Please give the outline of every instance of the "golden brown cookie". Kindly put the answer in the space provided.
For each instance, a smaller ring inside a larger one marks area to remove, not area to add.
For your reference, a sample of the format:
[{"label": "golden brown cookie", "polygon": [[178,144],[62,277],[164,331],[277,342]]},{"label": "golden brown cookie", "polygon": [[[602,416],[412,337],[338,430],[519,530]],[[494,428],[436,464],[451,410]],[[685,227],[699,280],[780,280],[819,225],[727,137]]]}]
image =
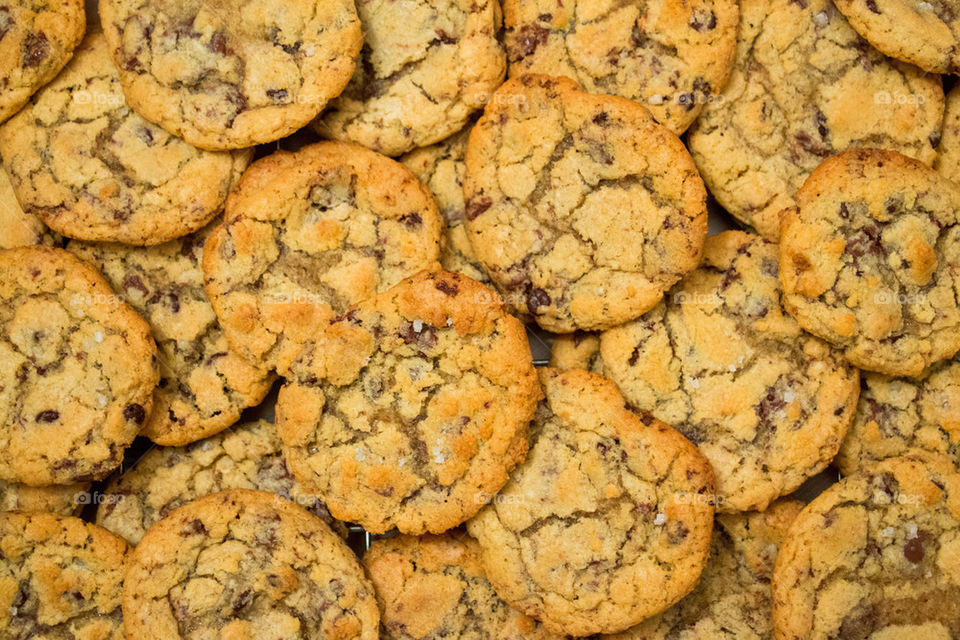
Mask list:
[{"label": "golden brown cookie", "polygon": [[17,199],[7,174],[0,166],[0,249],[5,249],[40,244],[51,246],[59,244],[60,240],[56,233],[52,232],[35,216],[24,212]]},{"label": "golden brown cookie", "polygon": [[573,332],[575,333],[555,336],[552,342],[549,366],[560,369],[581,369],[603,374],[602,359],[600,355],[600,334],[588,332]]},{"label": "golden brown cookie", "polygon": [[90,484],[84,483],[38,487],[32,487],[28,485],[8,482],[0,480],[0,511],[42,512],[53,513],[61,515],[78,515],[84,506],[90,502],[91,495],[88,491]]},{"label": "golden brown cookie", "polygon": [[960,182],[960,86],[955,86],[947,95],[941,139],[937,148],[937,156],[934,167],[941,175],[956,182]]}]

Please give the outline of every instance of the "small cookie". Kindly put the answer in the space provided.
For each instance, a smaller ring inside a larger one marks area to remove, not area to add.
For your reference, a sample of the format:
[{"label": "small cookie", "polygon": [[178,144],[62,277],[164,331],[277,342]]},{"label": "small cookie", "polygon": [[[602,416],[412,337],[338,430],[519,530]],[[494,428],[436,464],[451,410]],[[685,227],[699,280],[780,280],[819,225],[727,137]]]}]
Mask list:
[{"label": "small cookie", "polygon": [[646,108],[625,98],[587,94],[569,79],[530,75],[508,80],[496,93],[469,137],[465,174],[466,226],[476,256],[507,299],[521,314],[532,316],[542,328],[556,333],[604,329],[629,321],[653,307],[669,287],[697,264],[707,228],[704,186],[686,149],[676,136],[653,120]]},{"label": "small cookie", "polygon": [[695,120],[704,104],[716,99],[729,77],[735,55],[738,20],[738,6],[736,0],[701,0],[682,2],[677,0],[631,1],[612,4],[576,0],[558,3],[554,0],[504,0],[505,40],[511,77],[531,73],[566,76],[573,79],[591,93],[617,95],[637,101],[647,107],[657,121],[679,135]]},{"label": "small cookie", "polygon": [[133,441],[150,414],[153,391],[158,381],[157,351],[146,322],[118,297],[98,273],[67,251],[37,246],[0,251],[0,479],[38,486],[104,479],[122,461],[125,448]]},{"label": "small cookie", "polygon": [[671,606],[694,588],[707,561],[713,523],[713,474],[707,461],[680,434],[647,414],[638,415],[625,408],[625,400],[607,378],[581,370],[562,371],[548,368],[539,371],[546,398],[539,406],[531,435],[531,451],[501,492],[466,526],[482,547],[483,568],[498,594],[508,603],[542,622],[550,632],[577,635],[619,632]]},{"label": "small cookie", "polygon": [[90,34],[64,72],[32,99],[31,103],[0,128],[0,152],[17,196],[25,211],[36,215],[60,234],[88,241],[114,241],[140,245],[158,244],[199,229],[221,210],[229,192],[250,160],[250,152],[215,153],[198,150],[140,117],[125,104],[119,81],[102,34]]},{"label": "small cookie", "polygon": [[947,458],[925,453],[885,460],[845,478],[825,491],[804,509],[791,526],[777,558],[773,578],[773,620],[778,640],[845,638],[949,640],[960,636],[960,474]]},{"label": "small cookie", "polygon": [[363,563],[376,590],[381,612],[381,639],[386,640],[562,640],[566,637],[549,633],[541,624],[507,605],[499,598],[487,579],[481,566],[479,545],[465,533],[452,531],[439,536],[401,537],[375,539],[363,557]]},{"label": "small cookie", "polygon": [[289,465],[304,487],[320,496],[337,519],[361,524],[370,533],[382,533],[396,526],[404,534],[441,533],[465,521],[480,509],[485,497],[499,490],[527,450],[527,430],[540,395],[525,328],[496,301],[495,293],[463,275],[440,272],[423,272],[353,309],[330,325],[295,364],[289,382],[281,389],[276,408],[278,429]]},{"label": "small cookie", "polygon": [[178,509],[150,528],[130,556],[123,589],[123,621],[128,637],[164,640],[180,638],[334,638],[345,640],[377,640],[379,615],[373,589],[352,551],[324,522],[297,505],[268,492],[234,489],[199,498]]},{"label": "small cookie", "polygon": [[35,216],[24,212],[17,200],[7,174],[0,166],[0,231],[0,249],[5,249],[38,244],[54,246],[60,243],[60,239],[57,234],[51,231]]},{"label": "small cookie", "polygon": [[177,508],[199,497],[228,489],[255,489],[278,494],[309,510],[343,535],[347,532],[345,527],[332,519],[321,501],[303,490],[290,473],[281,454],[281,443],[273,424],[262,421],[239,425],[204,440],[185,447],[155,447],[105,489],[97,513],[97,524],[123,537],[132,545],[136,545],[151,526]]},{"label": "small cookie", "polygon": [[851,150],[823,162],[797,193],[797,207],[784,211],[780,253],[780,275],[784,291],[784,305],[804,329],[843,349],[849,361],[860,368],[895,376],[918,375],[930,364],[954,356],[960,345],[960,187],[919,162],[894,152],[875,150]]},{"label": "small cookie", "polygon": [[942,134],[934,167],[941,175],[956,182],[960,182],[960,85],[957,85],[947,94]]},{"label": "small cookie", "polygon": [[214,150],[238,149],[285,138],[310,122],[349,83],[363,39],[353,0],[307,0],[299,2],[223,0],[214,4],[200,0],[99,0],[99,11],[102,25],[127,98],[134,111],[196,147]]},{"label": "small cookie", "polygon": [[0,626],[3,638],[13,640],[60,638],[84,640],[124,640],[121,610],[122,585],[128,553],[127,544],[120,538],[101,528],[76,518],[47,514],[12,513],[0,513]]},{"label": "small cookie", "polygon": [[344,91],[314,123],[317,132],[324,137],[356,143],[390,156],[396,156],[416,148],[436,143],[463,128],[473,112],[481,108],[503,79],[506,67],[505,53],[497,37],[502,24],[498,0],[365,0],[356,4],[364,29],[364,44],[353,79]]},{"label": "small cookie", "polygon": [[205,246],[203,266],[206,290],[233,349],[251,362],[277,367],[283,374],[303,344],[314,340],[317,329],[358,302],[386,290],[412,274],[436,264],[443,223],[429,192],[404,166],[374,152],[346,143],[324,142],[305,147],[296,153],[278,152],[253,164],[228,200],[224,224],[213,231]]},{"label": "small cookie", "polygon": [[67,63],[83,37],[86,25],[84,0],[20,0],[0,7],[0,123],[4,122],[26,104],[34,92],[54,78]]},{"label": "small cookie", "polygon": [[829,0],[742,0],[737,59],[726,90],[704,108],[688,135],[689,148],[710,191],[727,211],[768,239],[776,241],[779,236],[779,211],[794,204],[794,195],[811,171],[824,159],[846,149],[867,145],[895,150],[932,165],[940,138],[944,103],[941,80],[902,63],[888,60],[860,38]]},{"label": "small cookie", "polygon": [[40,487],[31,487],[24,484],[12,483],[0,480],[0,511],[42,512],[53,513],[61,515],[78,515],[84,505],[90,502],[89,483]]},{"label": "small cookie", "polygon": [[275,377],[267,369],[250,364],[229,349],[225,335],[204,292],[201,264],[204,243],[213,227],[209,226],[201,231],[167,243],[144,249],[115,244],[70,243],[68,249],[97,268],[117,292],[149,321],[159,349],[161,379],[154,396],[154,408],[141,433],[158,444],[176,446],[188,444],[219,432],[236,422],[245,408],[259,404],[270,390]]},{"label": "small cookie", "polygon": [[582,369],[603,375],[602,359],[600,355],[600,335],[596,333],[584,332],[575,332],[571,334],[559,335],[553,338],[549,363],[550,367],[566,370],[571,369]]}]

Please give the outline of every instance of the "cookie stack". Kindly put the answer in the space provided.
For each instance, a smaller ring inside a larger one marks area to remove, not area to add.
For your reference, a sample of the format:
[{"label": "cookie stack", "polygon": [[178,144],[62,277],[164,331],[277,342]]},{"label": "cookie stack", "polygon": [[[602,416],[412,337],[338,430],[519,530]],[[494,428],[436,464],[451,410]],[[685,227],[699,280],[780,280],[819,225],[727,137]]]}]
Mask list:
[{"label": "cookie stack", "polygon": [[591,639],[960,638],[960,142],[960,87],[953,89],[960,29],[952,1],[857,0],[531,1],[309,0],[303,3],[102,0],[95,16],[77,0],[0,7],[0,638],[62,638]]}]

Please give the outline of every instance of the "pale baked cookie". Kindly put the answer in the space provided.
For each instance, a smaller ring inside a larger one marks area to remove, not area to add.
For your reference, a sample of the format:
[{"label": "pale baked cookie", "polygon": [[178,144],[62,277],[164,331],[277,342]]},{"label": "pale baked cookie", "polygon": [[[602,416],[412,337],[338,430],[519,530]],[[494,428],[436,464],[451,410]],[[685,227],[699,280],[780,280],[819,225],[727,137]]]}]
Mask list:
[{"label": "pale baked cookie", "polygon": [[550,632],[577,635],[619,632],[671,606],[694,588],[707,561],[713,523],[713,474],[707,461],[677,432],[647,414],[632,413],[612,382],[601,376],[580,370],[563,371],[547,368],[539,371],[546,398],[540,404],[531,434],[531,451],[501,492],[466,526],[482,547],[483,568],[500,597],[524,613],[541,621]]},{"label": "pale baked cookie", "polygon": [[960,182],[960,86],[956,86],[947,94],[944,118],[942,129],[942,134],[934,167],[941,175],[956,182]]},{"label": "pale baked cookie", "polygon": [[70,485],[59,485],[40,487],[33,487],[23,484],[7,482],[0,480],[0,511],[43,512],[53,513],[61,515],[78,515],[84,506],[90,502],[89,483],[81,483]]},{"label": "pale baked cookie", "polygon": [[776,246],[758,236],[735,230],[708,238],[701,267],[682,280],[659,306],[635,321],[602,333],[600,349],[604,373],[617,383],[630,404],[672,425],[700,448],[717,475],[718,509],[723,512],[762,510],[777,497],[788,494],[828,466],[838,450],[853,418],[859,390],[858,371],[846,362],[841,351],[804,332],[781,305]]},{"label": "pale baked cookie", "polygon": [[814,168],[827,157],[851,147],[869,146],[893,149],[916,158],[928,165],[933,163],[942,123],[944,100],[940,78],[922,73],[914,67],[886,59],[860,38],[829,0],[743,0],[740,4],[741,15],[737,57],[731,77],[723,93],[705,107],[687,137],[690,150],[712,194],[727,211],[774,242],[779,237],[779,211],[794,204],[794,194]]},{"label": "pale baked cookie", "polygon": [[129,104],[144,117],[199,148],[218,150],[237,149],[280,139],[308,124],[349,83],[363,39],[353,0],[306,0],[294,3],[271,0],[248,2],[240,0],[99,0],[101,22]]},{"label": "pale baked cookie", "polygon": [[780,250],[784,305],[802,327],[843,349],[849,361],[858,367],[890,375],[918,375],[930,364],[953,356],[960,348],[960,187],[918,162],[894,152],[874,150],[852,150],[829,159],[817,168],[797,194],[797,207],[784,211]]},{"label": "pale baked cookie", "polygon": [[76,518],[47,514],[0,513],[0,634],[4,639],[15,640],[39,639],[120,640],[124,638],[121,611],[122,586],[129,547],[122,539],[99,527]]},{"label": "pale baked cookie", "polygon": [[123,618],[128,637],[161,640],[223,638],[297,638],[351,640],[377,640],[379,615],[373,589],[352,551],[323,521],[290,502],[267,492],[236,489],[202,497],[176,510],[152,527],[130,554],[123,590]]},{"label": "pale baked cookie", "polygon": [[464,127],[472,113],[482,107],[502,81],[506,67],[505,54],[497,36],[502,24],[498,0],[363,0],[356,5],[364,28],[364,44],[354,76],[347,88],[315,122],[315,129],[324,137],[353,142],[392,156],[438,142]]},{"label": "pale baked cookie", "polygon": [[960,474],[947,458],[926,453],[885,460],[842,479],[808,505],[792,524],[777,557],[773,579],[773,618],[777,640],[822,640],[842,638],[949,640],[960,636]]},{"label": "pale baked cookie", "polygon": [[283,374],[303,344],[314,339],[318,329],[356,303],[392,287],[406,277],[436,264],[443,224],[429,191],[402,165],[371,151],[346,143],[321,142],[294,153],[278,152],[253,164],[228,200],[224,224],[213,231],[205,246],[203,267],[207,292],[233,349],[251,362],[278,368]]},{"label": "pale baked cookie", "polygon": [[511,77],[529,73],[568,76],[592,93],[617,95],[637,101],[649,109],[655,119],[679,135],[695,120],[704,104],[716,99],[729,77],[736,48],[738,6],[736,0],[668,0],[612,2],[537,0],[504,0],[505,40]]},{"label": "pale baked cookie", "polygon": [[532,75],[508,80],[495,94],[469,138],[465,175],[466,225],[475,255],[512,306],[550,332],[568,333],[578,329],[605,329],[631,320],[654,306],[669,287],[696,266],[707,231],[706,190],[689,155],[678,137],[654,121],[645,107],[622,97],[589,95],[569,79]]},{"label": "pale baked cookie", "polygon": [[156,348],[146,322],[118,297],[96,271],[66,251],[39,246],[0,250],[0,479],[38,486],[102,479],[121,463],[125,447],[131,443],[151,413],[153,391],[158,381]]},{"label": "pale baked cookie", "polygon": [[485,499],[505,485],[510,471],[528,451],[527,430],[540,395],[524,326],[498,303],[493,292],[463,275],[435,271],[421,273],[349,311],[318,335],[315,342],[294,365],[288,384],[281,389],[276,409],[278,429],[287,459],[298,481],[325,501],[335,518],[360,524],[371,533],[382,533],[396,526],[403,533],[443,532],[463,522],[481,508]]},{"label": "pale baked cookie", "polygon": [[603,374],[602,359],[600,355],[600,335],[596,333],[584,332],[573,332],[575,333],[555,336],[552,342],[549,366],[560,369],[581,369]]},{"label": "pale baked cookie", "polygon": [[70,243],[68,249],[97,268],[117,292],[149,322],[159,349],[161,378],[154,396],[154,408],[141,433],[161,445],[185,445],[221,431],[238,421],[243,409],[259,404],[268,392],[275,378],[267,368],[250,364],[229,349],[226,337],[204,292],[201,264],[204,243],[213,227],[209,226],[188,236],[146,249],[117,244]]},{"label": "pale baked cookie", "polygon": [[35,216],[24,212],[17,199],[7,173],[0,166],[0,249],[12,248],[37,244],[52,246],[59,244],[60,240],[56,233],[52,232]]}]

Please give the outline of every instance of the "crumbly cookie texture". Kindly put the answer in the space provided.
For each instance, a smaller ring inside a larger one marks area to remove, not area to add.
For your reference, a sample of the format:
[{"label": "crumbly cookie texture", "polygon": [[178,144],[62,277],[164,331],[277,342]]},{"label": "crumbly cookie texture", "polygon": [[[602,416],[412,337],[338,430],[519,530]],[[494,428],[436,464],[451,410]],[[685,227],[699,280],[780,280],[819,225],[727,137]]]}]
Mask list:
[{"label": "crumbly cookie texture", "polygon": [[946,97],[945,113],[942,128],[942,135],[934,167],[941,175],[956,182],[960,182],[960,86],[955,86]]},{"label": "crumbly cookie texture", "polygon": [[249,151],[215,153],[198,150],[140,117],[126,104],[102,34],[90,34],[63,73],[34,97],[29,105],[0,127],[0,153],[22,207],[65,236],[91,241],[114,241],[140,245],[158,244],[197,230],[211,220],[222,208],[228,194],[251,158]]},{"label": "crumbly cookie texture", "polygon": [[495,94],[469,137],[465,174],[466,225],[476,256],[512,306],[550,332],[568,333],[578,329],[606,329],[632,319],[653,307],[669,287],[696,266],[707,231],[706,190],[689,155],[680,140],[666,128],[656,123],[644,107],[623,97],[589,95],[567,78],[530,75],[508,80]]},{"label": "crumbly cookie texture", "polygon": [[353,305],[386,290],[411,275],[436,264],[443,224],[429,191],[403,166],[375,152],[345,143],[321,142],[292,153],[278,152],[253,164],[228,199],[224,224],[213,231],[206,244],[203,263],[206,290],[233,349],[248,361],[278,368],[283,374],[304,344],[313,340],[318,330]]},{"label": "crumbly cookie texture", "polygon": [[281,453],[281,443],[274,426],[264,421],[239,425],[204,440],[185,447],[155,447],[121,476],[112,481],[105,491],[97,512],[97,524],[123,537],[132,545],[136,545],[151,526],[167,516],[175,509],[199,497],[229,489],[254,489],[274,493],[291,500],[322,519],[343,536],[347,533],[346,528],[332,519],[323,502],[302,489],[287,468]]},{"label": "crumbly cookie texture", "polygon": [[128,637],[163,640],[221,638],[335,638],[339,640],[377,640],[379,615],[373,588],[352,551],[325,523],[302,508],[269,492],[235,489],[203,497],[179,508],[151,528],[130,555],[123,591],[123,618]]},{"label": "crumbly cookie texture", "polygon": [[53,246],[59,244],[61,240],[58,235],[50,230],[35,216],[24,212],[17,199],[7,173],[0,166],[0,231],[0,249],[5,249],[38,244]]},{"label": "crumbly cookie texture", "polygon": [[506,484],[510,470],[523,459],[528,447],[527,433],[540,393],[524,326],[498,303],[493,292],[465,276],[438,271],[420,273],[374,299],[358,305],[323,331],[295,364],[289,382],[281,389],[277,405],[277,422],[288,463],[303,486],[319,495],[337,519],[359,523],[371,533],[382,533],[396,526],[403,534],[442,533],[477,513],[487,498]]},{"label": "crumbly cookie texture", "polygon": [[0,512],[10,511],[31,512],[43,512],[64,515],[78,515],[84,506],[90,502],[89,483],[80,483],[68,485],[33,487],[24,484],[8,482],[0,480]]},{"label": "crumbly cookie texture", "polygon": [[829,638],[916,638],[946,640],[960,636],[960,474],[948,458],[927,453],[887,459],[842,479],[808,505],[794,521],[777,557],[773,579],[773,620],[778,640],[825,640]]},{"label": "crumbly cookie texture", "polygon": [[571,369],[582,369],[603,375],[603,365],[600,353],[600,333],[578,331],[570,334],[555,336],[551,344],[550,367],[566,370]]},{"label": "crumbly cookie texture", "polygon": [[357,7],[364,30],[364,44],[354,76],[346,89],[315,122],[315,128],[322,136],[356,143],[391,156],[436,143],[463,128],[472,113],[480,109],[503,80],[506,67],[505,53],[497,35],[502,25],[498,0],[359,0]]},{"label": "crumbly cookie texture", "polygon": [[204,243],[213,227],[209,227],[177,240],[145,249],[116,244],[70,243],[68,249],[96,267],[123,298],[148,320],[159,348],[161,378],[154,396],[154,408],[141,433],[158,444],[175,446],[188,444],[219,432],[236,422],[245,408],[259,404],[268,392],[275,378],[268,369],[250,364],[228,348],[226,337],[204,292],[201,264]]},{"label": "crumbly cookie texture", "polygon": [[122,539],[99,527],[76,518],[47,514],[0,513],[0,624],[4,638],[15,640],[64,638],[82,640],[124,640],[121,614],[121,595],[128,548]]},{"label": "crumbly cookie texture", "polygon": [[850,362],[863,369],[896,376],[918,375],[930,364],[953,356],[960,348],[960,187],[918,162],[894,152],[874,150],[852,150],[829,159],[817,168],[797,194],[797,207],[784,211],[780,255],[785,306],[803,328],[843,349]]},{"label": "crumbly cookie texture", "polygon": [[940,138],[944,101],[940,78],[884,57],[858,36],[829,0],[743,0],[740,5],[741,14],[737,57],[730,80],[718,99],[706,105],[689,133],[688,145],[710,191],[727,211],[772,241],[779,238],[779,211],[794,204],[794,194],[814,168],[827,157],[849,148],[865,146],[893,149],[932,165]]},{"label": "crumbly cookie texture", "polygon": [[125,447],[131,443],[151,413],[153,391],[158,380],[156,347],[146,322],[118,298],[99,274],[67,251],[37,246],[0,251],[0,480],[16,481],[36,486],[102,479],[121,463]]},{"label": "crumbly cookie texture", "polygon": [[736,49],[738,6],[734,0],[697,0],[693,2],[670,0],[607,2],[536,0],[504,0],[505,40],[511,77],[527,73],[569,76],[591,93],[617,95],[637,101],[649,109],[655,119],[679,136],[695,119],[705,104],[716,99],[730,75]]},{"label": "crumbly cookie texture", "polygon": [[86,24],[84,0],[21,0],[0,6],[0,123],[4,122],[26,104],[34,92],[54,78],[67,63],[84,36]]},{"label": "crumbly cookie texture", "polygon": [[700,268],[682,280],[659,306],[639,319],[603,333],[600,347],[604,373],[616,382],[630,404],[674,426],[698,447],[717,473],[718,511],[764,510],[776,497],[788,494],[828,466],[836,454],[853,419],[859,390],[858,371],[847,363],[840,350],[805,332],[781,305],[781,290],[778,278],[777,246],[754,234],[730,231],[708,238]]},{"label": "crumbly cookie texture", "polygon": [[381,639],[392,640],[560,640],[567,637],[550,633],[535,620],[512,608],[500,599],[485,576],[481,563],[481,552],[478,543],[460,530],[454,530],[438,536],[401,536],[375,540],[363,557],[363,563],[375,587],[381,611]]},{"label": "crumbly cookie texture", "polygon": [[99,14],[127,98],[132,108],[144,117],[197,147],[214,150],[237,149],[280,139],[308,124],[349,83],[363,39],[353,0],[306,0],[302,2],[219,0],[99,0]]},{"label": "crumbly cookie texture", "polygon": [[677,432],[649,415],[632,413],[612,382],[601,376],[581,370],[562,371],[548,368],[539,371],[546,398],[539,406],[531,435],[531,451],[501,492],[466,527],[481,545],[483,566],[497,593],[508,603],[541,622],[551,632],[578,636],[621,631],[671,606],[694,588],[707,561],[713,523],[713,474],[707,461]]}]

